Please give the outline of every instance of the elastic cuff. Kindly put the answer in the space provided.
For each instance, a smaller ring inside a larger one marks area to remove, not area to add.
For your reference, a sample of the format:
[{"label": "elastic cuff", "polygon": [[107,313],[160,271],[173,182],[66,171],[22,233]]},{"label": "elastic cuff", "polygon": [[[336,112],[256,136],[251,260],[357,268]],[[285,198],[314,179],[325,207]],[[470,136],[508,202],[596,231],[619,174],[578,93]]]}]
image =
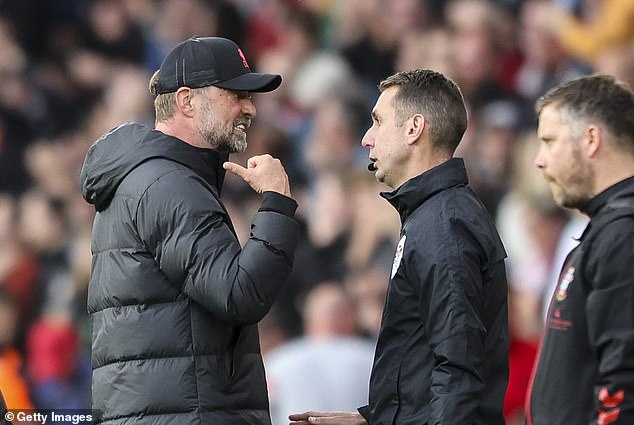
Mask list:
[{"label": "elastic cuff", "polygon": [[297,202],[293,199],[277,192],[269,191],[263,192],[263,199],[259,211],[273,211],[284,215],[293,218],[296,210],[298,206]]},{"label": "elastic cuff", "polygon": [[364,405],[366,406],[359,407],[357,410],[364,418],[368,423],[370,422],[369,418],[370,410],[369,405]]}]

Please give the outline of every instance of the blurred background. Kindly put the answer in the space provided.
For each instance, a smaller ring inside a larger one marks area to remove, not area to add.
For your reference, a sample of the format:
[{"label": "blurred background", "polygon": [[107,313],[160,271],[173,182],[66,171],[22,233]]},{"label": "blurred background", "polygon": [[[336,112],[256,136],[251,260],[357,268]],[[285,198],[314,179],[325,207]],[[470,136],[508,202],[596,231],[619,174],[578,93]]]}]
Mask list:
[{"label": "blurred background", "polygon": [[[90,328],[85,306],[90,269],[90,234],[94,210],[82,200],[78,187],[79,170],[88,147],[106,130],[130,120],[153,126],[154,116],[147,80],[173,45],[192,35],[229,37],[242,46],[254,71],[283,74],[284,83],[276,92],[254,97],[259,114],[249,132],[249,149],[235,161],[266,152],[281,158],[288,171],[294,196],[298,201],[302,236],[291,278],[270,314],[260,325],[274,424],[285,423],[288,413],[310,409],[352,409],[365,403],[374,343],[379,327],[384,297],[400,226],[397,214],[377,193],[389,189],[375,182],[359,140],[370,125],[369,112],[378,96],[377,83],[394,71],[431,67],[458,82],[468,103],[470,123],[457,155],[465,158],[472,185],[494,216],[508,252],[511,338],[511,378],[504,411],[510,424],[523,423],[523,400],[542,327],[545,306],[564,257],[585,225],[585,219],[557,208],[532,161],[536,148],[534,101],[552,86],[580,75],[596,72],[612,74],[632,84],[634,80],[634,0],[0,0],[0,387],[10,408],[88,408],[90,404]],[[238,179],[228,175],[223,196],[242,241],[247,237],[250,222],[260,198]]]}]

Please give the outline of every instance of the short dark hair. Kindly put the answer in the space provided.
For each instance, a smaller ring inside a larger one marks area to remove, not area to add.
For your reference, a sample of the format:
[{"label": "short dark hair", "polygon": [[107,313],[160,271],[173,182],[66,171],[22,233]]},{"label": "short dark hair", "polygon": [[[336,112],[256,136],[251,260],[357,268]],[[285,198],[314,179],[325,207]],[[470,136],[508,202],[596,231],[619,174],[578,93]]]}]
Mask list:
[{"label": "short dark hair", "polygon": [[381,92],[396,85],[399,89],[393,100],[396,113],[397,124],[401,125],[414,114],[422,114],[430,125],[431,142],[434,149],[453,154],[460,142],[467,127],[467,113],[465,103],[461,92],[457,84],[439,72],[425,69],[398,72],[388,77],[378,85]]},{"label": "short dark hair", "polygon": [[575,121],[598,121],[614,138],[614,147],[634,156],[634,92],[627,84],[609,75],[594,74],[577,78],[553,88],[537,100],[535,107],[538,116],[546,106],[553,105],[559,110],[563,119],[568,122]]}]

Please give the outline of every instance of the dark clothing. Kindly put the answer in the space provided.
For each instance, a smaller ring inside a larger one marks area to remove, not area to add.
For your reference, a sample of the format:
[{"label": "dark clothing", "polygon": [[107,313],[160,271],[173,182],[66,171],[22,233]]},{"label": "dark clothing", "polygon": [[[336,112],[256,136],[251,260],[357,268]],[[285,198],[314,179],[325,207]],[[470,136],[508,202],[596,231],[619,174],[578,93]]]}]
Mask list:
[{"label": "dark clothing", "polygon": [[397,248],[386,300],[370,383],[369,405],[359,409],[370,425],[478,424],[495,425],[504,423],[502,408],[508,377],[507,287],[504,261],[506,254],[493,222],[485,208],[468,186],[466,171],[462,160],[454,158],[408,181],[394,192],[382,194],[399,212],[402,223],[401,240]]},{"label": "dark clothing", "polygon": [[81,174],[82,194],[97,209],[92,236],[93,263],[88,295],[88,310],[92,317],[93,408],[103,411],[103,422],[110,424],[134,423],[139,424],[269,424],[268,399],[263,365],[260,352],[257,323],[268,311],[290,271],[298,235],[298,226],[292,218],[297,205],[294,201],[277,193],[267,192],[252,224],[250,237],[242,250],[226,210],[218,198],[224,175],[222,164],[228,156],[217,151],[193,147],[175,138],[137,124],[127,124],[108,133],[89,149]]},{"label": "dark clothing", "polygon": [[7,419],[6,414],[8,410],[1,390],[0,391],[0,425],[10,425],[13,423]]},{"label": "dark clothing", "polygon": [[582,210],[592,218],[580,239],[580,243],[567,257],[549,307],[544,335],[527,406],[527,423],[535,425],[584,424],[634,424],[634,176],[609,188],[591,200]]}]

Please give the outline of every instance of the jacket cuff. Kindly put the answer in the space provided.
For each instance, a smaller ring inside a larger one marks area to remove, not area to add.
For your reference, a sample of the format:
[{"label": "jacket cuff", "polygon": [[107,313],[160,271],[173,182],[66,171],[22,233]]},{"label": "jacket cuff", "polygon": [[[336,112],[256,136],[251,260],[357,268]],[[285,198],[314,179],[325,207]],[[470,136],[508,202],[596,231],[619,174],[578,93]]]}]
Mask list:
[{"label": "jacket cuff", "polygon": [[298,205],[296,201],[288,197],[277,192],[269,191],[263,192],[263,200],[260,208],[259,209],[260,212],[267,211],[271,211],[279,213],[289,217],[293,218]]},{"label": "jacket cuff", "polygon": [[370,415],[370,410],[369,405],[364,405],[366,406],[359,407],[357,410],[366,421],[366,422],[370,423],[369,417]]}]

